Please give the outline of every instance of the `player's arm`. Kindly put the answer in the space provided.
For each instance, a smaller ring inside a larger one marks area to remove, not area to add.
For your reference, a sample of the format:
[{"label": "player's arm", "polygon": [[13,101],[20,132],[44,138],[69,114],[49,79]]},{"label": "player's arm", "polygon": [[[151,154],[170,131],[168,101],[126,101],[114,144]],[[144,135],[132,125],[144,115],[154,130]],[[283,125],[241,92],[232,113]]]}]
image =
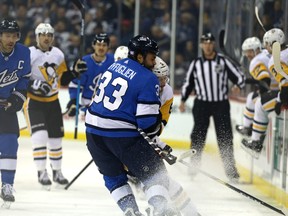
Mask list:
[{"label": "player's arm", "polygon": [[136,115],[137,126],[143,130],[150,138],[152,138],[160,134],[161,128],[162,116],[160,110],[159,111],[160,106],[159,89],[160,91],[159,83],[156,77],[152,76],[151,76],[149,80],[144,84],[142,90],[139,92],[137,100]]},{"label": "player's arm", "polygon": [[268,69],[263,62],[259,62],[257,63],[253,61],[255,59],[253,59],[250,64],[249,71],[252,77],[256,80],[262,83],[259,85],[259,89],[260,93],[261,94],[268,91],[270,89],[269,87],[271,82],[270,73]]},{"label": "player's arm", "polygon": [[71,81],[80,77],[83,73],[87,71],[87,63],[84,61],[80,59],[78,59],[78,60],[74,62],[73,67],[71,69],[64,72],[61,77],[61,86],[67,86]]},{"label": "player's arm", "polygon": [[20,76],[16,86],[15,87],[10,96],[6,100],[8,104],[7,105],[5,108],[7,112],[16,112],[21,110],[23,106],[23,103],[26,101],[27,97],[27,92],[29,81],[31,75],[30,58],[28,58],[25,66],[24,67],[22,76]]}]

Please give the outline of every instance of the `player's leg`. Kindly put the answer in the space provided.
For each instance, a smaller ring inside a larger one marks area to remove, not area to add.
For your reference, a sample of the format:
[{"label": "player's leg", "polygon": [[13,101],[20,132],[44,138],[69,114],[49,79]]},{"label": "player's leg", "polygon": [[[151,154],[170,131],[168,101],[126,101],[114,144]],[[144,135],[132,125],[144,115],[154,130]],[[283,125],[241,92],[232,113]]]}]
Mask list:
[{"label": "player's leg", "polygon": [[260,98],[256,101],[255,106],[255,113],[253,123],[253,127],[252,136],[250,140],[244,139],[242,141],[243,146],[246,148],[256,152],[257,153],[261,152],[266,133],[267,127],[269,123],[269,121],[268,114],[273,111],[276,103],[276,100],[278,92],[276,91],[270,91],[272,92],[263,93]]},{"label": "player's leg", "polygon": [[236,131],[243,135],[250,136],[252,135],[252,127],[254,115],[255,106],[256,100],[258,97],[258,92],[254,91],[255,92],[250,92],[247,96],[245,108],[243,114],[243,124],[241,125],[236,125]]},{"label": "player's leg", "polygon": [[17,163],[18,140],[18,136],[15,134],[0,134],[0,163],[1,177],[2,185],[1,189],[0,196],[4,201],[5,202],[14,202],[15,200],[13,193],[13,186],[14,182]]},{"label": "player's leg", "polygon": [[47,148],[48,136],[47,127],[45,119],[45,107],[43,103],[39,102],[29,99],[28,103],[27,110],[25,110],[27,119],[27,123],[30,127],[32,147],[33,151],[33,158],[37,171],[38,178],[38,182],[49,190],[52,183],[49,177],[46,169],[47,157]]},{"label": "player's leg", "polygon": [[[104,176],[105,186],[109,190],[112,197],[122,211],[126,213],[132,213],[129,215],[142,215],[139,210],[135,197],[129,184],[128,183],[128,179],[123,164],[115,155],[111,153],[110,149],[106,145],[106,144],[101,137],[90,133],[86,133],[87,141],[87,147],[100,173]],[[114,147],[119,147],[119,145],[115,140],[111,139],[111,144],[116,146]]]},{"label": "player's leg", "polygon": [[224,169],[227,176],[231,181],[236,181],[239,179],[239,175],[238,171],[236,167],[236,164],[234,156],[233,137],[231,122],[230,111],[230,106],[229,101],[224,101],[222,102],[217,102],[217,106],[213,109],[213,116],[215,127],[216,132],[217,140],[222,161],[223,161]]},{"label": "player's leg", "polygon": [[134,144],[129,147],[123,154],[123,162],[134,175],[143,183],[144,187],[144,191],[147,199],[150,206],[148,209],[150,213],[148,214],[154,215],[150,212],[154,212],[155,215],[177,215],[177,211],[175,207],[171,201],[170,196],[168,191],[169,185],[169,179],[165,165],[163,161],[155,151],[146,140],[142,138],[135,140]]},{"label": "player's leg", "polygon": [[64,135],[63,119],[62,116],[61,108],[58,100],[57,100],[55,101],[54,101],[49,104],[50,108],[50,110],[54,111],[49,113],[46,118],[48,134],[48,147],[50,163],[52,169],[53,175],[53,181],[61,185],[65,185],[69,183],[67,179],[64,176],[62,172],[62,164],[63,154],[62,143],[62,139]]},{"label": "player's leg", "polygon": [[181,213],[182,216],[196,216],[198,215],[197,210],[191,199],[184,190],[182,186],[177,182],[175,181],[170,177],[169,178],[169,194],[172,202]]}]

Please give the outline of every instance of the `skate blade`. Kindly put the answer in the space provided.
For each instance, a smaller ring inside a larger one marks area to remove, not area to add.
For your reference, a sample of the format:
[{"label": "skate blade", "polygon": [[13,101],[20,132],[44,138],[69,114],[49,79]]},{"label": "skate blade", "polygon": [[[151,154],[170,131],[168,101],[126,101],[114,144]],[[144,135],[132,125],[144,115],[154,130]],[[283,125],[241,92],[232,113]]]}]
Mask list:
[{"label": "skate blade", "polygon": [[42,190],[50,191],[51,189],[51,185],[41,185]]},{"label": "skate blade", "polygon": [[55,189],[66,189],[64,188],[68,185],[66,184],[60,184],[56,182],[55,183]]},{"label": "skate blade", "polygon": [[6,209],[10,209],[10,207],[12,203],[13,202],[8,201],[4,201],[2,205],[1,204],[1,208]]},{"label": "skate blade", "polygon": [[260,153],[261,152],[256,152],[253,150],[246,147],[242,145],[241,144],[241,148],[246,152],[252,156],[253,158],[258,159],[259,159]]}]

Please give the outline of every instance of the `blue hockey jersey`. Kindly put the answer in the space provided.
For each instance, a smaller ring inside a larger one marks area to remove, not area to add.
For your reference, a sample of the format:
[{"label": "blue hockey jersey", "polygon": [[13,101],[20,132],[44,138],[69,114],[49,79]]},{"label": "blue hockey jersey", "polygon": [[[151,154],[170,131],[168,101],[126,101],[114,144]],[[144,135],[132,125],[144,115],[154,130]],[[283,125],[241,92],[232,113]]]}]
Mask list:
[{"label": "blue hockey jersey", "polygon": [[112,64],[102,76],[99,82],[95,96],[93,97],[93,101],[86,114],[86,118],[85,123],[87,132],[109,137],[131,137],[140,136],[136,128],[146,129],[156,123],[160,105],[159,90],[159,83],[155,74],[132,59],[126,58]]},{"label": "blue hockey jersey", "polygon": [[[81,75],[80,82],[82,94],[82,97],[81,104],[85,106],[89,105],[93,95],[95,87],[103,72],[105,72],[110,65],[114,62],[114,55],[112,54],[106,54],[106,58],[103,62],[99,62],[101,63],[95,61],[92,56],[94,54],[90,54],[85,56],[81,59],[84,60],[87,64],[87,71]],[[76,98],[77,94],[77,79],[75,79],[69,83],[69,89],[70,99],[72,99]]]},{"label": "blue hockey jersey", "polygon": [[30,54],[30,50],[22,44],[16,43],[15,48],[9,56],[4,56],[1,52],[0,59],[0,99],[7,99],[11,95],[12,91],[22,91],[26,92],[29,80],[29,76],[31,75]]}]

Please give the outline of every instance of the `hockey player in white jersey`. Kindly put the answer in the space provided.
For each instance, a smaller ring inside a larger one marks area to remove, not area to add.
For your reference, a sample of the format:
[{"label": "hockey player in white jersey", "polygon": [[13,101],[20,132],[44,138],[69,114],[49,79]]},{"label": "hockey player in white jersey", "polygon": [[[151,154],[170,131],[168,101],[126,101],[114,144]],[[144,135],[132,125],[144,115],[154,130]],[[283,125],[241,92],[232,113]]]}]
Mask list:
[{"label": "hockey player in white jersey", "polygon": [[[258,155],[262,150],[267,128],[269,121],[268,115],[274,110],[278,116],[280,114],[282,105],[287,105],[288,101],[288,83],[287,79],[280,74],[275,71],[274,66],[274,61],[272,56],[268,63],[269,69],[279,84],[280,91],[270,91],[262,95],[261,100],[257,101],[255,105],[255,112],[253,122],[252,131],[252,135],[250,140],[244,139],[242,141],[243,146],[249,150],[252,150],[252,154],[256,157],[258,157]],[[281,55],[281,64],[283,68],[287,71],[288,63],[288,59],[287,57],[288,51],[285,47],[285,37],[284,32],[280,29],[275,28],[268,31],[264,34],[263,41],[268,48],[271,53],[272,49],[273,42],[279,42],[282,48]]]},{"label": "hockey player in white jersey", "polygon": [[[158,77],[160,88],[160,96],[161,104],[160,111],[162,115],[162,130],[166,126],[169,120],[172,108],[173,100],[174,96],[172,87],[169,84],[169,67],[161,58],[157,56],[155,60],[156,64],[152,70],[154,74]],[[186,216],[197,215],[197,210],[192,201],[185,191],[181,185],[170,177],[169,178],[169,186],[168,191],[172,202],[181,213],[182,216]],[[159,139],[159,135],[154,138],[154,141],[160,149],[161,148],[164,152],[171,153],[173,149],[167,144]]]},{"label": "hockey player in white jersey", "polygon": [[0,82],[0,167],[2,187],[1,186],[0,197],[4,200],[5,207],[9,208],[11,203],[15,201],[15,198],[13,194],[14,190],[14,182],[16,170],[18,145],[19,127],[16,112],[21,110],[26,97],[29,78],[31,74],[30,59],[30,51],[28,48],[17,42],[20,38],[20,30],[16,21],[9,19],[3,19],[0,24]]},{"label": "hockey player in white jersey", "polygon": [[245,39],[242,45],[242,49],[243,55],[247,57],[248,61],[250,62],[249,67],[249,72],[253,79],[259,83],[259,89],[249,93],[247,96],[245,108],[244,113],[243,125],[236,125],[236,130],[243,135],[248,136],[252,136],[252,127],[256,100],[260,99],[258,96],[266,92],[272,90],[277,90],[277,83],[273,76],[269,71],[268,67],[268,63],[271,55],[266,49],[262,49],[261,41],[256,37],[250,37]]},{"label": "hockey player in white jersey", "polygon": [[37,45],[29,47],[31,52],[31,61],[32,73],[29,86],[27,103],[25,109],[27,119],[27,123],[30,129],[33,152],[33,157],[37,170],[39,183],[49,190],[52,183],[47,172],[47,157],[49,157],[50,165],[52,169],[53,181],[58,184],[63,185],[68,184],[68,180],[63,176],[62,169],[62,138],[64,135],[63,121],[61,109],[58,97],[59,90],[61,85],[67,85],[73,79],[79,76],[79,74],[85,71],[85,63],[78,60],[74,65],[74,69],[69,71],[66,64],[64,54],[60,49],[52,45],[54,38],[54,28],[48,23],[40,23],[35,30]]}]

